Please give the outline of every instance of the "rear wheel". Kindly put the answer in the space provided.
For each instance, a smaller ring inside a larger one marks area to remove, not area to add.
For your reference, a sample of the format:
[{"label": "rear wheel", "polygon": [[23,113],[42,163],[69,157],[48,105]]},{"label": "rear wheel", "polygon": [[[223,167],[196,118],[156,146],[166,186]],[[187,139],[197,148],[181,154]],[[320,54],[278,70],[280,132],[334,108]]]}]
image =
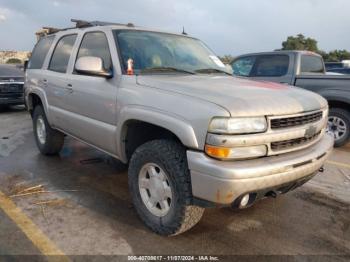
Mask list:
[{"label": "rear wheel", "polygon": [[348,142],[350,135],[350,113],[347,111],[343,109],[339,108],[331,108],[329,112],[328,122],[327,127],[327,132],[333,135],[333,136],[335,140],[335,147],[339,147],[344,145]]},{"label": "rear wheel", "polygon": [[34,134],[37,146],[40,152],[44,155],[53,155],[58,154],[61,150],[63,146],[64,140],[64,135],[60,132],[51,128],[48,122],[44,111],[42,106],[36,106],[33,113],[33,122]]},{"label": "rear wheel", "polygon": [[205,209],[191,205],[192,194],[190,176],[187,165],[186,152],[182,145],[173,141],[167,140],[155,140],[146,143],[137,148],[132,156],[129,167],[129,187],[132,195],[134,206],[139,216],[148,227],[155,232],[161,235],[176,235],[188,230],[198,223]]}]

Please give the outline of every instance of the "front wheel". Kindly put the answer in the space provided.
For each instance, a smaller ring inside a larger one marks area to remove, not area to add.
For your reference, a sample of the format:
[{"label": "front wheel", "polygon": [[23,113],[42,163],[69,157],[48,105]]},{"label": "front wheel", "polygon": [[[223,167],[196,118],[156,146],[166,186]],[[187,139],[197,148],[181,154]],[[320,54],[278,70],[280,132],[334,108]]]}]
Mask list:
[{"label": "front wheel", "polygon": [[190,175],[187,164],[186,151],[181,144],[175,142],[170,140],[155,140],[146,143],[137,148],[132,156],[129,167],[129,187],[132,195],[134,206],[139,216],[148,227],[155,232],[161,235],[176,235],[188,230],[198,223],[205,209],[191,205],[192,193]]},{"label": "front wheel", "polygon": [[327,132],[334,136],[335,142],[335,147],[339,147],[345,145],[348,141],[350,137],[350,113],[347,111],[343,109],[339,108],[331,108],[329,112],[328,122],[327,127]]}]

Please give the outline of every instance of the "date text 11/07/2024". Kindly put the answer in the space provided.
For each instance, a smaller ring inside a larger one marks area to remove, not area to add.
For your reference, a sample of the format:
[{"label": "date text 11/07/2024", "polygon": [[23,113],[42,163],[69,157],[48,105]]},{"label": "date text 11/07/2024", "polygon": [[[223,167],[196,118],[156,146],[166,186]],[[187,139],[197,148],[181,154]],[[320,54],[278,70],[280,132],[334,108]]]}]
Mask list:
[{"label": "date text 11/07/2024", "polygon": [[128,256],[128,261],[218,261],[220,260],[219,257],[215,256],[206,256],[208,255],[198,256],[151,256],[147,255],[149,256]]}]

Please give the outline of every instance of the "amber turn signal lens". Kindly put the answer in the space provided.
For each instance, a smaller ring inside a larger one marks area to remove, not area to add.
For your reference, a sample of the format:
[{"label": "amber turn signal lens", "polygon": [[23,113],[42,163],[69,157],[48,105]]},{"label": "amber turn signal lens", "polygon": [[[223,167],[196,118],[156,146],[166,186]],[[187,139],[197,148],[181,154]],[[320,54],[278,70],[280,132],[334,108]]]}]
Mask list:
[{"label": "amber turn signal lens", "polygon": [[210,156],[217,158],[227,158],[230,154],[231,149],[229,148],[220,147],[216,147],[211,145],[206,145],[205,148],[205,152]]}]

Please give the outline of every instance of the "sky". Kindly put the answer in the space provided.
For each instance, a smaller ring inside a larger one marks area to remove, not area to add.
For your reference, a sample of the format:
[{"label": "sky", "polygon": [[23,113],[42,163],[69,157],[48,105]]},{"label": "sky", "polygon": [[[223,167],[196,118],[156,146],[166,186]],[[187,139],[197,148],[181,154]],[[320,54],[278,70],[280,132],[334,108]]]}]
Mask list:
[{"label": "sky", "polygon": [[187,33],[204,41],[217,55],[237,55],[252,52],[269,51],[280,48],[282,42],[290,35],[296,35],[300,33],[317,40],[319,48],[326,51],[337,49],[350,49],[350,0],[344,0],[210,0],[172,0],[72,0],[0,0],[0,50],[31,50],[36,41],[34,33],[43,26],[60,27],[71,27],[70,18],[89,20],[96,20],[125,23],[130,22],[140,26],[156,28],[172,32],[182,32],[183,25]]}]

